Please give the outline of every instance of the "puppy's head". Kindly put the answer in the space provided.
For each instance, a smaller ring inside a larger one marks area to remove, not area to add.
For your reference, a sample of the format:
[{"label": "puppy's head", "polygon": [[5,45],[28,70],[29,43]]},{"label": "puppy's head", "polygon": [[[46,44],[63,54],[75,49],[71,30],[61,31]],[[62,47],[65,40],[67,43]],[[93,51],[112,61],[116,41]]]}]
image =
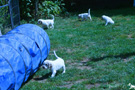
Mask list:
[{"label": "puppy's head", "polygon": [[82,15],[78,14],[78,18],[79,17]]},{"label": "puppy's head", "polygon": [[129,83],[128,86],[131,86],[131,83]]},{"label": "puppy's head", "polygon": [[43,63],[42,67],[45,69],[48,69],[52,67],[52,63],[48,60],[45,60]]},{"label": "puppy's head", "polygon": [[39,18],[38,23],[38,24],[42,24],[42,22]]},{"label": "puppy's head", "polygon": [[105,15],[102,15],[102,16],[103,21],[106,17]]},{"label": "puppy's head", "polygon": [[80,13],[78,16],[79,21],[80,20],[81,20],[82,17]]},{"label": "puppy's head", "polygon": [[102,20],[104,17],[104,15],[102,15]]}]

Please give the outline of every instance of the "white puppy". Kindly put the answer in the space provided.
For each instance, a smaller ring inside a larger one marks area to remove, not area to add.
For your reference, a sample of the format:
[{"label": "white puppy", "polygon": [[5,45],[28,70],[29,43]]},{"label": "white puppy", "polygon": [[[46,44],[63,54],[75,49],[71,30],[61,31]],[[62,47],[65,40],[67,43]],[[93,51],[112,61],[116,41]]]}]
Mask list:
[{"label": "white puppy", "polygon": [[102,19],[105,20],[106,23],[105,26],[109,25],[107,24],[109,23],[114,24],[114,21],[109,17],[105,15],[102,15]]},{"label": "white puppy", "polygon": [[130,83],[127,85],[131,87],[128,89],[135,89],[135,86]]},{"label": "white puppy", "polygon": [[43,20],[45,19],[40,19],[38,20],[38,24],[42,24],[43,29],[45,25],[47,28],[52,28],[53,30],[54,27],[54,17],[55,16],[51,15],[53,18],[53,19],[49,19]]},{"label": "white puppy", "polygon": [[63,68],[63,72],[61,73],[65,73],[65,69],[66,71],[64,60],[56,55],[55,51],[54,50],[54,54],[57,59],[54,61],[49,60],[45,60],[43,63],[43,68],[48,69],[49,69],[53,72],[52,73],[51,77],[54,77],[57,71],[58,70],[62,68]]},{"label": "white puppy", "polygon": [[91,22],[92,20],[90,12],[90,9],[88,9],[88,13],[83,13],[78,15],[78,19],[80,20],[80,18],[83,22],[83,20],[87,20],[89,18]]}]

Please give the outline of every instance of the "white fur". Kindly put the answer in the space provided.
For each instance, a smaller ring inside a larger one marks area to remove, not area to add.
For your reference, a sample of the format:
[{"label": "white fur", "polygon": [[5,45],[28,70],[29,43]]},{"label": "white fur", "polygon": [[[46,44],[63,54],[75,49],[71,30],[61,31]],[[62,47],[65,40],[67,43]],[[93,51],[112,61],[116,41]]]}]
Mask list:
[{"label": "white fur", "polygon": [[106,24],[104,25],[107,26],[109,24],[107,23],[114,24],[114,21],[109,17],[105,15],[102,15],[102,19],[105,20]]},{"label": "white fur", "polygon": [[51,28],[54,29],[54,16],[52,14],[53,19],[49,19],[43,20],[45,19],[40,19],[38,20],[38,24],[42,24],[43,29],[45,25],[47,28]]},{"label": "white fur", "polygon": [[130,83],[127,85],[131,87],[128,89],[135,89],[135,86]]},{"label": "white fur", "polygon": [[78,15],[78,19],[81,19],[83,22],[83,20],[87,20],[89,18],[91,22],[92,20],[90,12],[90,9],[88,9],[88,13],[83,13]]},{"label": "white fur", "polygon": [[43,68],[48,69],[49,69],[53,72],[52,73],[51,77],[54,77],[57,71],[58,70],[62,68],[63,68],[63,72],[61,73],[65,73],[65,69],[66,71],[64,60],[56,55],[56,54],[54,50],[54,54],[57,59],[53,61],[51,60],[45,60],[43,63]]}]

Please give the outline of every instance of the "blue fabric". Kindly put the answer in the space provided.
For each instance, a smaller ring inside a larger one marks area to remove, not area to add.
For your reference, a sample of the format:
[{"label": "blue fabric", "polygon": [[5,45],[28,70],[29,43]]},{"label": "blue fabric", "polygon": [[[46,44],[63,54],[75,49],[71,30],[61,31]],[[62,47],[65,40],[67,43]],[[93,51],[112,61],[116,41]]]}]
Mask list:
[{"label": "blue fabric", "polygon": [[[42,52],[41,51],[42,59],[40,66],[41,64],[42,66],[42,63],[47,56],[48,54],[48,50],[47,49],[49,48],[44,48],[49,46],[46,44],[46,38],[49,42],[49,39],[45,37],[49,37],[48,36],[43,30],[40,30],[43,28],[37,27],[37,26],[32,24],[28,24],[28,25],[25,24],[20,26],[16,28],[14,28],[16,29],[9,32],[7,33],[20,33],[29,37],[33,40],[38,44],[39,48]],[[42,32],[43,34],[45,36],[42,36]],[[50,48],[49,49],[50,51]]]},{"label": "blue fabric", "polygon": [[[20,57],[19,53],[10,46],[6,44],[0,43],[0,48],[1,46],[0,52],[2,53],[0,53],[7,61],[8,59],[8,61],[11,65],[13,69],[13,70],[15,73],[15,77],[12,77],[10,75],[10,74],[5,77],[5,78],[9,77],[8,78],[10,77],[10,78],[15,78],[15,90],[16,90],[20,87],[24,80],[25,76],[25,67],[24,63],[22,59],[22,57]],[[6,67],[4,64],[3,67]],[[3,82],[0,81],[2,84]],[[6,71],[4,70],[3,70],[4,72]],[[4,85],[3,87],[5,87]]]},{"label": "blue fabric", "polygon": [[[1,63],[0,68],[0,90],[7,90],[9,87],[9,89],[13,89],[15,86],[15,75],[12,68],[11,67],[7,60],[1,56],[0,57],[0,65]],[[3,65],[4,65],[4,66],[3,67]],[[5,66],[6,66],[6,67],[5,68]],[[9,75],[10,75],[10,76],[9,77]],[[12,78],[11,79],[11,77],[12,77]]]},{"label": "blue fabric", "polygon": [[8,38],[8,34],[6,38],[6,35],[5,35],[1,37],[0,40],[1,43],[4,43],[9,45],[18,52],[23,59],[24,63],[25,62],[26,69],[27,73],[26,71],[26,76],[24,81],[27,81],[28,77],[29,77],[32,70],[32,60],[30,55],[23,45],[18,41],[14,39],[10,38]]},{"label": "blue fabric", "polygon": [[135,8],[135,0],[134,0],[133,5]]},{"label": "blue fabric", "polygon": [[21,45],[22,43],[25,48],[26,48],[30,55],[32,59],[32,70],[31,74],[35,73],[37,71],[41,61],[41,55],[40,50],[34,40],[33,40],[27,36],[22,34],[16,33],[12,34],[7,34],[9,38],[14,39],[15,39],[21,43]]},{"label": "blue fabric", "polygon": [[22,83],[26,82],[28,80],[29,76],[34,74],[42,64],[43,62],[47,57],[49,53],[50,49],[50,42],[49,38],[47,34],[43,29],[36,25],[32,24],[24,24],[19,26],[7,33],[7,34],[0,37],[0,48],[1,46],[0,53],[0,90],[17,90],[21,87]]}]

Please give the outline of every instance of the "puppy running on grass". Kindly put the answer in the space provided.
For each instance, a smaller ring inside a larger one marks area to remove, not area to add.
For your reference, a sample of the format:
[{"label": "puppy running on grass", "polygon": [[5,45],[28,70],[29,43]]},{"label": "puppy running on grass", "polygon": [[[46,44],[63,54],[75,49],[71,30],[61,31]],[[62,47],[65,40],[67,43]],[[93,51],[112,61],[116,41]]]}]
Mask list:
[{"label": "puppy running on grass", "polygon": [[83,13],[78,15],[78,19],[80,20],[81,19],[83,21],[88,19],[89,18],[91,22],[92,20],[90,12],[90,9],[88,9],[88,13]]},{"label": "puppy running on grass", "polygon": [[62,68],[63,68],[63,72],[61,73],[65,73],[65,69],[66,71],[64,60],[56,55],[55,51],[54,50],[54,54],[57,59],[53,61],[51,60],[45,60],[43,63],[43,68],[45,69],[49,69],[53,72],[52,73],[51,77],[53,78],[55,75],[57,71],[58,70]]},{"label": "puppy running on grass", "polygon": [[53,19],[49,19],[43,20],[45,19],[40,19],[38,20],[38,24],[42,24],[43,29],[46,25],[47,28],[51,28],[54,29],[54,16],[52,15],[51,14],[52,18]]},{"label": "puppy running on grass", "polygon": [[131,87],[128,89],[135,89],[135,86],[130,83],[127,85]]},{"label": "puppy running on grass", "polygon": [[109,16],[103,15],[102,14],[102,19],[105,20],[106,24],[104,25],[107,26],[109,24],[107,23],[114,24],[114,22]]}]

